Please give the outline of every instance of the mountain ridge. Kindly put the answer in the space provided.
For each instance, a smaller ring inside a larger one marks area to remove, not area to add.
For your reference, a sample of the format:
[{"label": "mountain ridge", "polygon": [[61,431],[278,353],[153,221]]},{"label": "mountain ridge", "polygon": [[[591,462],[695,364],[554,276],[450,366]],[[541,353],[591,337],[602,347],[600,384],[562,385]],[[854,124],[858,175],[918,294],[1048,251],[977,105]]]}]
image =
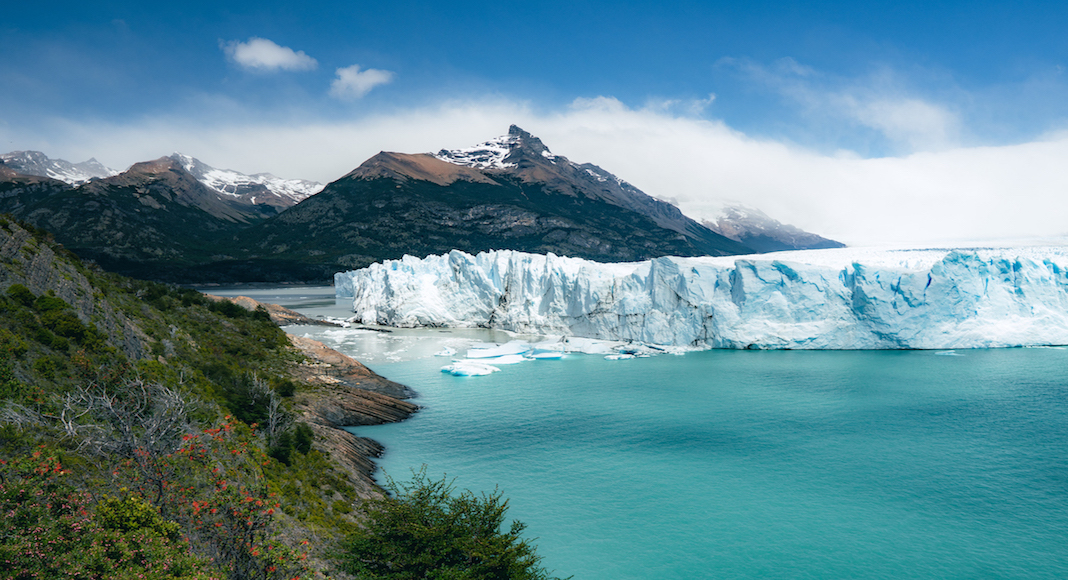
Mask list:
[{"label": "mountain ridge", "polygon": [[215,169],[193,157],[179,153],[135,164],[124,172],[74,185],[44,177],[26,176],[9,163],[0,163],[0,209],[56,234],[58,240],[77,253],[125,275],[177,282],[327,281],[335,272],[412,254],[420,257],[458,249],[472,253],[497,249],[556,254],[610,262],[642,260],[667,255],[687,256],[743,254],[782,249],[824,238],[774,236],[767,223],[755,235],[738,235],[738,229],[694,221],[674,205],[651,196],[595,164],[574,162],[553,152],[537,137],[512,124],[506,135],[466,148],[427,153],[380,152],[325,187],[306,180],[272,180],[268,174],[245,175],[235,171]]}]

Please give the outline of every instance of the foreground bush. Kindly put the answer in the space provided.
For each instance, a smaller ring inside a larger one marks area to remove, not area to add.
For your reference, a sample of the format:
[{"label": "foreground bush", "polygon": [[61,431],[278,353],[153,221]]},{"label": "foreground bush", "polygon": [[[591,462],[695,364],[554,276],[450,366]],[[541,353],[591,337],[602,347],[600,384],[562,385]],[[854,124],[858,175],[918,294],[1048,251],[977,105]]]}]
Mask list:
[{"label": "foreground bush", "polygon": [[501,530],[508,503],[498,492],[478,496],[468,490],[456,495],[451,481],[427,479],[424,469],[414,474],[411,482],[398,484],[391,480],[388,487],[393,496],[366,502],[363,507],[366,517],[365,526],[346,540],[340,558],[343,569],[361,579],[549,580],[548,572],[539,566],[541,558],[537,556],[535,546],[521,536],[525,524],[513,520],[507,532]]},{"label": "foreground bush", "polygon": [[0,578],[18,580],[37,578],[148,580],[205,580],[221,578],[207,561],[192,555],[188,544],[177,535],[177,525],[162,520],[154,508],[136,498],[107,498],[97,506],[87,494],[75,491],[64,481],[66,474],[57,460],[37,452],[32,457],[0,463]]}]

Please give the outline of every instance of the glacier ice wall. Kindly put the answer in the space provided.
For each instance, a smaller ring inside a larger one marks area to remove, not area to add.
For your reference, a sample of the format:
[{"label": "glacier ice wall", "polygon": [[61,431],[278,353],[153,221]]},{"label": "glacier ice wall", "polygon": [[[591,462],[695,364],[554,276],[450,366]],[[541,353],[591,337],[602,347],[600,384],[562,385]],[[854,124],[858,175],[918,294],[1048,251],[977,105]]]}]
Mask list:
[{"label": "glacier ice wall", "polygon": [[680,258],[668,257],[638,263],[606,264],[571,258],[506,251],[487,252],[474,256],[458,251],[422,259],[408,257],[334,275],[338,297],[352,297],[356,321],[402,327],[432,326],[489,327],[526,333],[551,334],[703,348],[879,349],[945,349],[1068,344],[1068,247],[964,250],[818,250],[735,257]]}]

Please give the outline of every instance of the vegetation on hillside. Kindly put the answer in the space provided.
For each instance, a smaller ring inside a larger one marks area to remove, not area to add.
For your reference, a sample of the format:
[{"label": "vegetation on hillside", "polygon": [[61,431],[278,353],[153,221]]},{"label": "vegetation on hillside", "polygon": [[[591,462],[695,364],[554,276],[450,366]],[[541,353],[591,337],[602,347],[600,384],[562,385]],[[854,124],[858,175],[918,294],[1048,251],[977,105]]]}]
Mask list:
[{"label": "vegetation on hillside", "polygon": [[[0,217],[0,514],[0,578],[284,579],[327,574],[346,576],[334,561],[351,561],[338,546],[357,546],[364,529],[385,530],[389,523],[376,520],[378,502],[360,505],[348,476],[315,446],[313,430],[289,411],[290,399],[307,386],[294,383],[290,371],[301,358],[263,310],[249,311],[228,301],[212,302],[193,290],[126,278],[85,267],[44,233]],[[532,576],[477,572],[485,566],[449,578],[527,578]],[[510,532],[501,546],[519,545],[525,558],[533,557],[533,548]],[[451,530],[439,542],[470,545],[463,531]],[[485,508],[494,513],[503,503],[491,495]],[[431,481],[429,490],[440,494],[444,489]]]},{"label": "vegetation on hillside", "polygon": [[550,580],[548,572],[539,565],[541,559],[530,541],[521,537],[525,525],[514,520],[507,530],[503,530],[508,503],[499,493],[477,495],[469,491],[458,493],[450,481],[427,478],[425,467],[414,474],[410,482],[389,482],[390,496],[368,501],[365,507],[366,521],[345,542],[340,557],[343,569],[361,579],[403,580],[416,578]]}]

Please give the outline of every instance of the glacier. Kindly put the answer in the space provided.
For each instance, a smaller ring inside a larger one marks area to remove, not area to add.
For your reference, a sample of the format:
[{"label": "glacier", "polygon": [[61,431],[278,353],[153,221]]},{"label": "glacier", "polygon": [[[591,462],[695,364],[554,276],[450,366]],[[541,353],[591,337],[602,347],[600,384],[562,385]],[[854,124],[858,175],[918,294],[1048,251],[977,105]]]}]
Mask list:
[{"label": "glacier", "polygon": [[555,335],[693,348],[822,349],[958,349],[1068,344],[1068,247],[1028,247],[1016,248],[899,250],[829,249],[727,257],[665,257],[637,263],[600,263],[574,258],[507,251],[484,252],[474,256],[458,251],[422,259],[410,256],[335,275],[335,290],[339,299],[352,299],[355,322],[401,327],[485,327],[529,334]]}]

